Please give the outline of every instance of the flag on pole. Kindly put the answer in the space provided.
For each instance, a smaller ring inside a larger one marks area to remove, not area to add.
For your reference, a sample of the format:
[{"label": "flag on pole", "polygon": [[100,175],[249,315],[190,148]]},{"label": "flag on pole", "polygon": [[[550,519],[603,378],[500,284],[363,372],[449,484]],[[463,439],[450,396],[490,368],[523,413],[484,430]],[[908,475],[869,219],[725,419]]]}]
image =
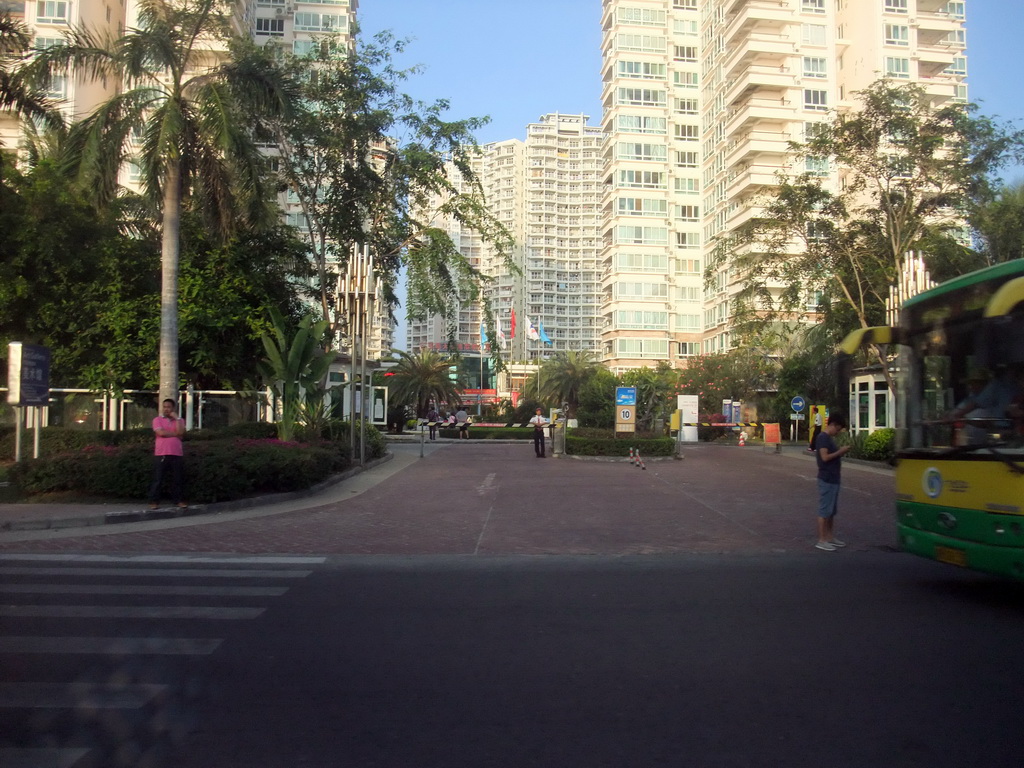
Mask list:
[{"label": "flag on pole", "polygon": [[486,333],[485,324],[481,322],[480,329],[480,340],[481,348],[488,343],[488,338]]},{"label": "flag on pole", "polygon": [[498,339],[498,343],[499,349],[504,349],[506,345],[506,337],[499,322],[497,329]]},{"label": "flag on pole", "polygon": [[540,340],[540,336],[538,331],[531,319],[527,316],[525,316],[527,324],[527,338],[531,340]]},{"label": "flag on pole", "polygon": [[553,345],[551,340],[546,333],[544,328],[542,320],[539,325],[539,338],[543,343],[549,345]]},{"label": "flag on pole", "polygon": [[510,338],[514,339],[516,334],[516,316],[514,306],[511,310],[511,325]]}]

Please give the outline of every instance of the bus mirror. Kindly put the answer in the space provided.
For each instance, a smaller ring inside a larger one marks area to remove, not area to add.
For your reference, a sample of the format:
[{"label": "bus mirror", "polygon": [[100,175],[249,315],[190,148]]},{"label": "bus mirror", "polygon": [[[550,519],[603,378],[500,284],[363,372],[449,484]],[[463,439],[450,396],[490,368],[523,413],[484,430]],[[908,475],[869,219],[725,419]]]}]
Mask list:
[{"label": "bus mirror", "polygon": [[1024,277],[1018,277],[1003,284],[991,297],[984,310],[984,317],[990,318],[1008,315],[1017,305],[1024,301]]},{"label": "bus mirror", "polygon": [[840,351],[848,355],[853,355],[859,349],[867,344],[886,344],[899,343],[898,329],[886,326],[878,326],[855,330],[846,336],[839,346]]}]

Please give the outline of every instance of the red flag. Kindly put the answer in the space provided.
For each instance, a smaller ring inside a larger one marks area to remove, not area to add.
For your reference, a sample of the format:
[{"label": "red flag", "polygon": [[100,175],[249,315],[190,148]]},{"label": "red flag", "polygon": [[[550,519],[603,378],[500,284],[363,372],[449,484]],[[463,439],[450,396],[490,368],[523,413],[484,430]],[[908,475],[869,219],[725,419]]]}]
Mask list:
[{"label": "red flag", "polygon": [[511,310],[511,329],[510,338],[515,338],[516,332],[516,317],[514,307]]}]

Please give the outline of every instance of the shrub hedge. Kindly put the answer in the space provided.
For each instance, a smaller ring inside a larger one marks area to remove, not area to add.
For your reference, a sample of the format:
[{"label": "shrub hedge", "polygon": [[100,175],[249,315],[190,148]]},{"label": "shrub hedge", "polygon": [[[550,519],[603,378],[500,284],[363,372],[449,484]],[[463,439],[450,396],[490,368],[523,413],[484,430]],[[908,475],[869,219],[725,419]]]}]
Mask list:
[{"label": "shrub hedge", "polygon": [[[262,425],[241,425],[226,429],[189,433],[186,438],[184,464],[187,499],[197,503],[231,500],[259,494],[306,489],[334,474],[345,470],[350,464],[347,424],[330,424],[323,429],[333,438],[287,443],[265,435]],[[63,430],[49,438],[43,459],[28,459],[8,468],[9,478],[23,495],[59,492],[69,492],[95,497],[129,499],[145,499],[153,474],[152,435],[151,430],[141,430],[146,436],[145,444],[129,433],[88,433],[78,430]],[[386,443],[378,430],[367,425],[367,458],[379,458],[386,453]],[[126,436],[108,441],[109,434]],[[44,439],[50,428],[40,434]],[[56,451],[57,445],[68,446]]]},{"label": "shrub hedge", "polygon": [[640,451],[641,456],[672,456],[676,449],[676,443],[673,438],[651,433],[638,433],[628,438],[616,438],[612,430],[589,428],[572,429],[567,435],[566,444],[567,453],[571,455],[592,456],[628,457],[630,448]]}]

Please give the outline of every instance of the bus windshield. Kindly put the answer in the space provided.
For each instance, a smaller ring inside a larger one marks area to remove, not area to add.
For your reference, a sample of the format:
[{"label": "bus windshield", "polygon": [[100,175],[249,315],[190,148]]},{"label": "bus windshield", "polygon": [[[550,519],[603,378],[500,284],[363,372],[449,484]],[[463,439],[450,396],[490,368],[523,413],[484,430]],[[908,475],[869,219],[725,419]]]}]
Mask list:
[{"label": "bus windshield", "polygon": [[1009,449],[1018,454],[1024,445],[1024,316],[1019,313],[993,318],[982,318],[983,305],[965,306],[962,295],[942,297],[943,301],[916,307],[904,317],[903,351],[900,361],[902,375],[903,449],[913,451],[942,451],[953,449],[962,452]]}]

